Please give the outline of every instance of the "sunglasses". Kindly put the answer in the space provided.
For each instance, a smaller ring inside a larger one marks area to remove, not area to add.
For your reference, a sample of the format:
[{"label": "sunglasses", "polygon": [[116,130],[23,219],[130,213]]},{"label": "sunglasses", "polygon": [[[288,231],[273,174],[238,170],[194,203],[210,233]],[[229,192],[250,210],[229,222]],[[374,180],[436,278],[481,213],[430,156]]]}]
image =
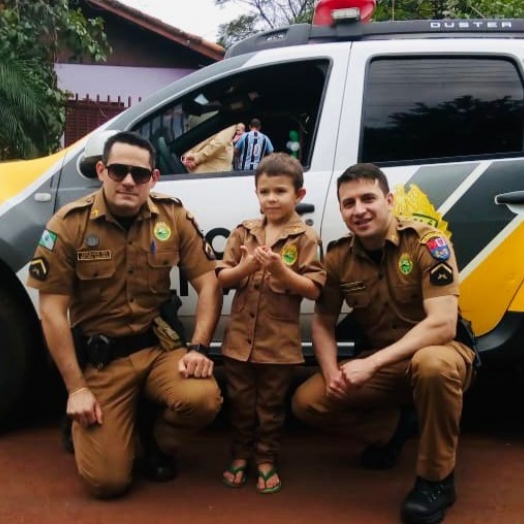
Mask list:
[{"label": "sunglasses", "polygon": [[139,185],[147,183],[151,178],[152,174],[152,170],[144,167],[115,163],[106,166],[109,177],[113,180],[119,182],[123,181],[130,172],[135,184]]}]

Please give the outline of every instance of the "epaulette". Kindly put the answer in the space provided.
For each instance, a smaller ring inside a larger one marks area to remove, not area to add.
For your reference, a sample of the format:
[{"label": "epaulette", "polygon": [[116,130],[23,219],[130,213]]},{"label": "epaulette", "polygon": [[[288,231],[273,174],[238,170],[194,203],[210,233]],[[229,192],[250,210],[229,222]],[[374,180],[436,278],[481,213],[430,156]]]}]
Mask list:
[{"label": "epaulette", "polygon": [[95,195],[97,193],[92,193],[79,199],[64,205],[65,206],[61,207],[57,213],[57,216],[63,218],[72,212],[76,210],[80,210],[89,207],[93,204]]},{"label": "epaulette", "polygon": [[181,200],[177,198],[170,195],[158,193],[150,193],[150,196],[153,200],[158,201],[169,201],[173,203],[178,206],[183,206]]},{"label": "epaulette", "polygon": [[339,245],[341,245],[352,240],[352,236],[353,235],[349,234],[334,240],[330,241],[327,246],[326,252],[328,252],[332,249]]},{"label": "epaulette", "polygon": [[239,227],[241,226],[249,230],[261,226],[261,219],[249,219],[244,221],[236,227]]}]

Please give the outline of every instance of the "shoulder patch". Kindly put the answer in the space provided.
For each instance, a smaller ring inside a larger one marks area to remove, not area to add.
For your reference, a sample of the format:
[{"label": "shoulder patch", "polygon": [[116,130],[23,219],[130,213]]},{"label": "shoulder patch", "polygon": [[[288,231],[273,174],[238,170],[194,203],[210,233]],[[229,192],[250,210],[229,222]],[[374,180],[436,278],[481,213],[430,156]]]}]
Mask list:
[{"label": "shoulder patch", "polygon": [[150,193],[150,197],[155,201],[161,201],[165,202],[168,201],[173,203],[178,206],[182,206],[183,205],[181,200],[173,196],[159,193]]},{"label": "shoulder patch", "polygon": [[350,234],[345,236],[338,239],[332,241],[328,243],[326,251],[327,252],[339,245],[341,245],[348,242],[352,240],[352,234],[351,236]]},{"label": "shoulder patch", "polygon": [[449,265],[444,262],[440,262],[435,265],[430,271],[430,281],[432,285],[439,286],[444,286],[452,283],[454,279],[453,269]]},{"label": "shoulder patch", "polygon": [[444,261],[450,259],[450,250],[449,246],[445,237],[437,233],[433,233],[430,235],[426,235],[423,237],[424,243],[430,252],[431,256],[437,260]]},{"label": "shoulder patch", "polygon": [[49,271],[49,264],[47,260],[43,257],[39,257],[32,259],[29,265],[29,272],[30,276],[37,280],[42,281],[46,281]]}]

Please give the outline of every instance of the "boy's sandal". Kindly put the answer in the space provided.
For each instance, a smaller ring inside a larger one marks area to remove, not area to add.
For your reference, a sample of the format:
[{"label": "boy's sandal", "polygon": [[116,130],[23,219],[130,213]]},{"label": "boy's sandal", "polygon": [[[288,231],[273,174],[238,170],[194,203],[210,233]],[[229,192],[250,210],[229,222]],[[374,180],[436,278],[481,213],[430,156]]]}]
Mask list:
[{"label": "boy's sandal", "polygon": [[241,465],[236,467],[233,466],[232,462],[228,467],[226,471],[232,474],[235,479],[237,474],[241,473],[240,481],[237,482],[228,480],[227,478],[223,476],[222,479],[225,486],[232,488],[240,488],[244,486],[247,480],[247,472],[248,464]]},{"label": "boy's sandal", "polygon": [[279,474],[273,466],[272,468],[265,473],[258,469],[258,477],[264,481],[264,488],[257,487],[258,492],[262,494],[268,494],[275,493],[280,491],[282,486],[280,479],[276,485],[272,487],[267,487],[267,481],[273,476]]}]

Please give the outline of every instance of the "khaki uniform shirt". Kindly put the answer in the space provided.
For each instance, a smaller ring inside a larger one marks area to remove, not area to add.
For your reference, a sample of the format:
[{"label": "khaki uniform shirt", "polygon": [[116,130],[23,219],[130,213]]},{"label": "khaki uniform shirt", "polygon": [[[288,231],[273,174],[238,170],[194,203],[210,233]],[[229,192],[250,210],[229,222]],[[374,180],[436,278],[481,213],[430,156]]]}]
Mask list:
[{"label": "khaki uniform shirt", "polygon": [[[239,285],[233,300],[231,315],[225,335],[222,348],[223,355],[237,360],[261,363],[293,364],[303,362],[302,341],[299,322],[302,297],[291,292],[274,279],[267,270],[260,269],[243,280]],[[296,213],[271,247],[273,252],[279,253],[285,263],[296,272],[308,278],[322,288],[325,281],[325,272],[321,263],[321,245],[317,233],[305,224]],[[223,260],[217,263],[217,269],[237,266],[241,258],[240,246],[245,245],[251,254],[256,248],[265,244],[265,225],[262,219],[245,221],[233,231],[228,239]]]},{"label": "khaki uniform shirt", "polygon": [[236,130],[236,124],[217,133],[199,144],[187,153],[194,155],[195,161],[197,165],[195,169],[190,172],[195,173],[217,172],[230,171],[232,168],[234,152],[233,137]]},{"label": "khaki uniform shirt", "polygon": [[170,297],[170,271],[176,264],[189,280],[214,269],[215,265],[213,252],[202,236],[192,216],[176,198],[152,193],[128,231],[110,214],[101,188],[98,192],[66,205],[53,216],[47,225],[30,266],[28,285],[47,293],[71,296],[70,319],[72,327],[80,323],[85,335],[101,333],[114,338],[146,331],[159,312],[159,307]]},{"label": "khaki uniform shirt", "polygon": [[387,234],[382,260],[379,265],[371,260],[356,237],[346,236],[330,244],[324,260],[327,276],[326,286],[315,307],[315,311],[320,314],[338,315],[344,299],[353,311],[356,321],[363,330],[368,342],[372,348],[381,349],[400,339],[426,316],[423,306],[424,299],[448,295],[459,295],[458,271],[454,252],[449,242],[440,231],[420,222],[394,219]]}]

